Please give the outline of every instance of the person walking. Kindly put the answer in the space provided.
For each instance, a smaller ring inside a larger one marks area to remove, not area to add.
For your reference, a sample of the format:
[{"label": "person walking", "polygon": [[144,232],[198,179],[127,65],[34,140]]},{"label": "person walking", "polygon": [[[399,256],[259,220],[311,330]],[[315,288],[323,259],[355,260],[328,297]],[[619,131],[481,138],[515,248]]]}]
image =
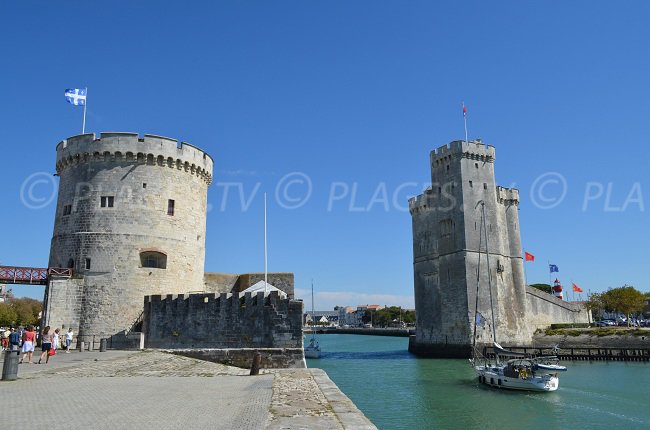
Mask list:
[{"label": "person walking", "polygon": [[11,334],[10,328],[7,328],[3,331],[1,339],[2,351],[4,351],[8,349],[9,345],[9,340],[10,332]]},{"label": "person walking", "polygon": [[22,339],[23,343],[22,348],[23,356],[19,363],[23,363],[24,360],[27,356],[28,364],[32,364],[32,358],[34,350],[34,346],[36,338],[36,334],[33,326],[29,326],[25,332],[24,330]]},{"label": "person walking", "polygon": [[50,333],[50,326],[46,326],[41,336],[42,352],[38,362],[39,365],[45,357],[45,364],[49,363],[49,358],[50,354],[49,353],[52,348],[53,338],[53,334]]},{"label": "person walking", "polygon": [[52,347],[55,351],[59,349],[60,347],[60,329],[58,328],[56,328],[54,332],[53,339]]},{"label": "person walking", "polygon": [[14,328],[12,326],[9,339],[10,345],[10,350],[13,351],[19,351],[20,347],[21,336],[19,332]]},{"label": "person walking", "polygon": [[72,342],[73,336],[73,331],[71,326],[66,334],[66,353],[69,353],[70,351],[70,346]]}]

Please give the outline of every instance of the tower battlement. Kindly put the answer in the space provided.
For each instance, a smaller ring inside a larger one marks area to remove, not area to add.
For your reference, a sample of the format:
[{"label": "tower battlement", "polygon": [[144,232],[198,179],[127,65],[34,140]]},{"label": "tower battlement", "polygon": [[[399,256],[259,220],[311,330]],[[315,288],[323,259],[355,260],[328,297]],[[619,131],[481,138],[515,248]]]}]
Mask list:
[{"label": "tower battlement", "polygon": [[519,205],[519,190],[515,188],[507,188],[499,186],[496,187],[497,197],[497,202],[508,205],[509,204],[513,204],[517,206]]},{"label": "tower battlement", "polygon": [[430,208],[431,200],[433,193],[432,187],[428,187],[424,192],[424,193],[419,195],[415,197],[410,198],[408,202],[409,204],[409,210],[412,215],[417,212],[425,210]]},{"label": "tower battlement", "polygon": [[145,134],[142,138],[136,133],[114,132],[102,132],[97,139],[94,133],[89,133],[70,137],[60,142],[56,147],[57,156],[56,161],[56,169],[58,174],[67,167],[81,163],[98,161],[135,162],[133,163],[165,166],[196,174],[209,184],[212,182],[213,161],[210,155],[191,144],[166,137],[149,134]]},{"label": "tower battlement", "polygon": [[462,140],[453,141],[449,143],[431,151],[430,156],[431,163],[433,166],[437,162],[448,160],[454,157],[460,157],[478,160],[488,162],[494,162],[495,158],[495,150],[493,146],[484,144],[478,139],[476,140],[467,142]]}]

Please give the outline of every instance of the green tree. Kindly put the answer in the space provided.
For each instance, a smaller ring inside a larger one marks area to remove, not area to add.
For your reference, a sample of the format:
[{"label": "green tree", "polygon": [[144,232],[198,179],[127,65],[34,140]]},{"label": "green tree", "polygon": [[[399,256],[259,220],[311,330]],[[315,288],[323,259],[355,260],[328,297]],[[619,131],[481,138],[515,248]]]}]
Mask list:
[{"label": "green tree", "polygon": [[15,311],[11,305],[6,303],[0,303],[0,326],[8,326],[16,324],[17,320],[17,315]]},{"label": "green tree", "polygon": [[42,302],[29,298],[21,298],[19,299],[13,299],[10,303],[10,305],[14,310],[16,314],[16,323],[24,325],[39,325],[39,314],[42,310]]},{"label": "green tree", "polygon": [[633,286],[625,285],[622,287],[611,289],[601,295],[605,309],[609,311],[619,312],[626,315],[629,327],[630,321],[630,314],[642,312],[646,305],[646,300],[644,294],[637,290]]},{"label": "green tree", "polygon": [[596,293],[591,294],[585,304],[587,311],[592,311],[589,313],[593,313],[594,319],[600,319],[605,308],[603,303],[602,294]]}]

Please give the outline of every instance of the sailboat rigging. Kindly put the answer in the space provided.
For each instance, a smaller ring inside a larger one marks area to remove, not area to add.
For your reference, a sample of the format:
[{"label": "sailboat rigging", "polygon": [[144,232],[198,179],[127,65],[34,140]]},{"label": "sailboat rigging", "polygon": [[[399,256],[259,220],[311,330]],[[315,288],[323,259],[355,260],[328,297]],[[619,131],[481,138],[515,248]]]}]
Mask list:
[{"label": "sailboat rigging", "polygon": [[[486,225],[485,202],[481,199],[475,207],[481,206],[481,220],[479,234],[477,280],[473,338],[472,346],[473,352],[470,362],[477,374],[479,383],[494,387],[516,390],[535,391],[556,391],[559,386],[558,372],[567,370],[567,368],[558,364],[559,360],[557,356],[537,356],[505,350],[497,341],[495,316],[491,282],[489,245]],[[491,311],[493,346],[495,357],[494,362],[481,354],[476,344],[477,334],[477,327],[482,324],[482,316],[479,311],[480,273],[483,237],[485,238],[485,250],[488,273],[487,277]],[[500,363],[500,357],[508,357],[507,361]]]},{"label": "sailboat rigging", "polygon": [[315,319],[314,312],[314,300],[313,283],[312,279],[311,292],[312,303],[311,324],[311,337],[309,345],[304,348],[305,358],[320,358],[321,349],[315,335],[314,320]]}]

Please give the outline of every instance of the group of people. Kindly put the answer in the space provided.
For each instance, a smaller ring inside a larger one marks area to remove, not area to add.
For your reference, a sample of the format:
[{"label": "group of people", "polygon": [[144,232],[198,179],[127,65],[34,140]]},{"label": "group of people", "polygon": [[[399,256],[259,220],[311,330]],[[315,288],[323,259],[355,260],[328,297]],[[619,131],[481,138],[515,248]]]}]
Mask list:
[{"label": "group of people", "polygon": [[27,326],[29,327],[19,329],[12,327],[4,331],[1,336],[3,350],[20,351],[24,354],[18,363],[22,363],[26,358],[28,364],[32,364],[33,356],[38,339],[41,345],[41,354],[37,364],[48,363],[50,356],[56,355],[56,351],[60,349],[63,343],[67,354],[70,352],[70,348],[73,338],[73,331],[71,327],[63,336],[58,327],[52,332],[50,326],[46,326],[43,330],[39,337],[34,326]]}]

